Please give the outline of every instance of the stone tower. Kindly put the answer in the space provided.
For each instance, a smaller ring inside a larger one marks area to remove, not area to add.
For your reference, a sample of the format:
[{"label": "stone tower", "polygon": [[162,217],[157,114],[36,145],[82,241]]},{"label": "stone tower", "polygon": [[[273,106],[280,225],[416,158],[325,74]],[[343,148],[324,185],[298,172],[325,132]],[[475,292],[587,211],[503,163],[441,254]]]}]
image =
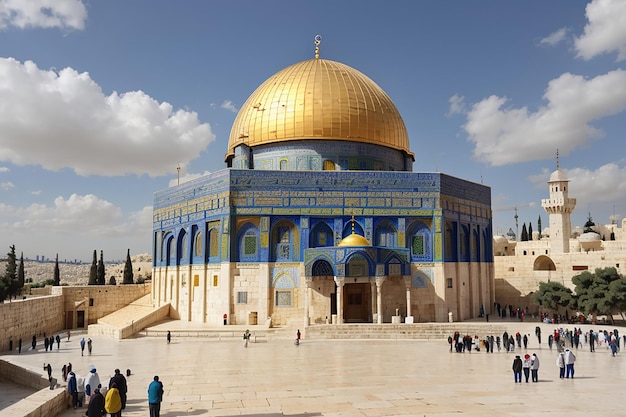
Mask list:
[{"label": "stone tower", "polygon": [[549,199],[542,199],[542,206],[549,215],[550,243],[550,249],[552,254],[569,252],[569,241],[571,233],[571,214],[574,209],[576,204],[576,199],[568,198],[568,185],[569,181],[563,171],[559,169],[557,163],[557,170],[552,173],[548,182],[549,186]]}]

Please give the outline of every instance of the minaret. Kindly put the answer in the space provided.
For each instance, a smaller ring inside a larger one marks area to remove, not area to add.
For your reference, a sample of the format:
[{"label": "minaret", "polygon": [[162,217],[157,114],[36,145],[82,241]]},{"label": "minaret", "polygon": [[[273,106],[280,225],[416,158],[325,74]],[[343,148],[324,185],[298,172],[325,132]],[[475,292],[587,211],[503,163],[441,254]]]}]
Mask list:
[{"label": "minaret", "polygon": [[571,233],[571,214],[575,207],[576,203],[576,199],[568,198],[568,185],[569,181],[566,177],[565,172],[559,169],[558,150],[557,151],[557,169],[552,173],[548,182],[549,186],[549,199],[542,199],[541,205],[549,215],[550,245],[550,249],[553,254],[569,252],[569,241]]}]

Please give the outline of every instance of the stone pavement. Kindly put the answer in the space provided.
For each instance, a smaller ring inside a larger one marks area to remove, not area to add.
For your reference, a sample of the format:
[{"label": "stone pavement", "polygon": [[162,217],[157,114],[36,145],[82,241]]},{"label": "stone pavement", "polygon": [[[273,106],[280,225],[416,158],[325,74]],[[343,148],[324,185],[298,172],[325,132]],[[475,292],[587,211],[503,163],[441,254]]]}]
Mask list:
[{"label": "stone pavement", "polygon": [[[529,354],[537,353],[541,361],[538,383],[514,384],[511,368],[514,355],[527,353],[518,349],[513,353],[495,352],[449,353],[447,341],[393,340],[304,340],[296,347],[291,340],[273,339],[243,347],[243,340],[209,340],[201,338],[175,338],[168,345],[164,338],[140,337],[120,341],[93,337],[94,347],[92,356],[80,356],[79,337],[74,335],[69,343],[63,342],[60,351],[3,355],[2,358],[43,374],[42,363],[50,361],[59,380],[62,363],[72,362],[75,371],[85,375],[90,365],[96,366],[102,381],[108,381],[115,368],[130,369],[128,404],[123,416],[148,416],[147,387],[154,375],[159,375],[165,389],[161,417],[196,416],[251,416],[274,417],[283,416],[308,417],[438,416],[555,416],[626,415],[619,391],[626,382],[626,350],[614,358],[605,347],[599,347],[594,354],[586,347],[577,351],[575,379],[561,380],[555,363],[557,352],[547,348],[547,337],[556,325],[542,324],[542,346],[538,345],[534,332],[536,322],[510,322],[506,325],[509,332],[530,333]],[[84,415],[85,408],[63,412],[63,417]],[[582,326],[584,331],[590,328],[611,330],[614,326]],[[177,326],[192,326],[180,322]]]}]

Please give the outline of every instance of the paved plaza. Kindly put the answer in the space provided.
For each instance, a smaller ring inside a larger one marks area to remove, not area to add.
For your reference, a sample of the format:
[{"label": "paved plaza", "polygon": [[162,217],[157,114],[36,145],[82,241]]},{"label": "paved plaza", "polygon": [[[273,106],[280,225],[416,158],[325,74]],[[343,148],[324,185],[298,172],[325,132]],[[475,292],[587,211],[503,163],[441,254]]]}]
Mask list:
[{"label": "paved plaza", "polygon": [[[538,345],[534,330],[537,323],[508,322],[508,332],[530,333],[529,354],[537,353],[541,361],[538,383],[514,384],[511,367],[514,355],[527,353],[522,348],[513,353],[495,352],[449,353],[447,341],[385,340],[305,340],[298,346],[288,339],[271,339],[244,347],[243,340],[218,340],[173,337],[171,345],[164,338],[140,337],[120,341],[93,337],[93,355],[81,357],[79,344],[80,334],[74,334],[69,342],[62,341],[60,351],[3,355],[2,358],[43,374],[43,363],[52,363],[54,376],[61,381],[60,370],[64,363],[71,362],[75,371],[83,376],[92,364],[96,367],[102,381],[108,381],[115,368],[130,369],[128,403],[123,416],[148,416],[147,387],[153,376],[158,374],[164,385],[165,393],[161,417],[193,416],[259,416],[266,417],[289,416],[299,417],[328,416],[336,417],[389,416],[531,416],[544,415],[555,416],[626,415],[620,392],[626,381],[626,352],[613,357],[603,345],[590,354],[588,347],[578,350],[574,379],[559,380],[555,349],[549,350],[546,341],[554,326],[542,324],[542,346]],[[64,412],[63,417],[85,415],[83,408]],[[584,325],[583,330],[604,328]],[[615,326],[604,326],[608,331]]]}]

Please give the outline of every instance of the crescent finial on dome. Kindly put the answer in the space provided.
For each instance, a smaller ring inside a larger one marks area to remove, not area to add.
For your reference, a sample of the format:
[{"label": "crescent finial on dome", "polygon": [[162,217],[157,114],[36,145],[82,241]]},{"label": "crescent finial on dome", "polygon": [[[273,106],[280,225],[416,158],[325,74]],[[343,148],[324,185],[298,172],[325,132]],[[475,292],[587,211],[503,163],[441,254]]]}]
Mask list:
[{"label": "crescent finial on dome", "polygon": [[319,46],[321,42],[322,38],[322,36],[318,34],[314,37],[315,49],[315,59],[319,59]]}]

